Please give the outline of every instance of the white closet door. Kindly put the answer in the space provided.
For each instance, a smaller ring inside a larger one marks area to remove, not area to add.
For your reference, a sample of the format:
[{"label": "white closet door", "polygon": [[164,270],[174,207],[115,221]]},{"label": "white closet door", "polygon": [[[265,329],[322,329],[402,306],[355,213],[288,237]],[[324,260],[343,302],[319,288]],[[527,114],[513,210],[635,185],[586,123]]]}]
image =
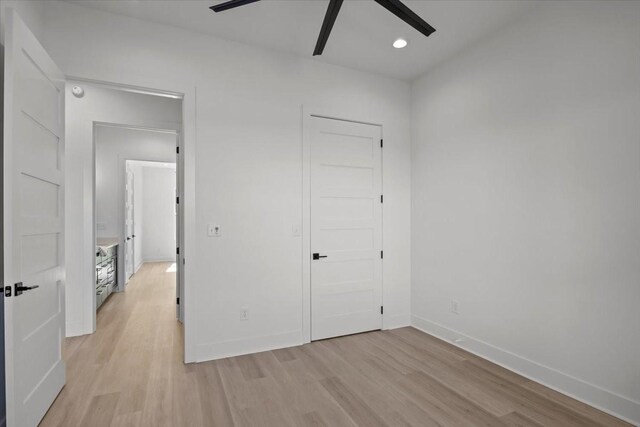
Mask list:
[{"label": "white closet door", "polygon": [[310,121],[311,250],[311,339],[315,340],[379,329],[382,325],[382,269],[381,146],[381,128],[377,126],[322,118],[312,117]]}]

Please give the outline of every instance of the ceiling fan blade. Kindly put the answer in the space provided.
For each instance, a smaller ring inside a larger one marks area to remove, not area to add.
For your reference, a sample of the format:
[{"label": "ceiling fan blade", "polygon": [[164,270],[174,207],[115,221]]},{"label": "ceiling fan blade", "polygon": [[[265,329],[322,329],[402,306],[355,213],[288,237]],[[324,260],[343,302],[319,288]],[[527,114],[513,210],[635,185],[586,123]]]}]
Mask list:
[{"label": "ceiling fan blade", "polygon": [[218,12],[224,11],[230,9],[248,4],[259,1],[260,0],[231,0],[220,4],[215,5],[210,7],[210,9],[217,13]]},{"label": "ceiling fan blade", "polygon": [[419,16],[406,6],[399,0],[374,0],[379,4],[423,34],[428,37],[431,34],[436,31],[436,30]]},{"label": "ceiling fan blade", "polygon": [[313,54],[313,56],[321,55],[322,54],[336,19],[339,11],[344,0],[330,0],[316,45]]}]

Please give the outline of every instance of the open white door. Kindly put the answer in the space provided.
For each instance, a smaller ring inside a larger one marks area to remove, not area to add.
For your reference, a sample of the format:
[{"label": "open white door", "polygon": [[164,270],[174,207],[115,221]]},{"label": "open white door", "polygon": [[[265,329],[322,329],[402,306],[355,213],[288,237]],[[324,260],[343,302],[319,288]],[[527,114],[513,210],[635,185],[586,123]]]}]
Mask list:
[{"label": "open white door", "polygon": [[184,234],[183,225],[183,204],[178,203],[181,197],[180,189],[183,188],[182,179],[182,169],[184,165],[183,158],[180,154],[180,148],[181,134],[177,134],[177,147],[176,151],[177,155],[176,162],[176,244],[177,248],[176,253],[176,317],[180,322],[184,322],[184,312],[183,308],[184,294],[183,282],[184,272],[182,261],[182,252],[180,249],[183,245],[183,238]]},{"label": "open white door", "polygon": [[6,20],[4,87],[4,114],[3,195],[6,388],[7,426],[12,427],[30,427],[38,424],[65,383],[65,366],[62,357],[62,343],[65,335],[64,292],[65,271],[64,266],[64,76],[16,13],[10,9]]},{"label": "open white door", "polygon": [[126,284],[134,273],[135,266],[134,255],[135,224],[134,215],[134,175],[127,161],[126,170],[125,201],[125,282]]}]

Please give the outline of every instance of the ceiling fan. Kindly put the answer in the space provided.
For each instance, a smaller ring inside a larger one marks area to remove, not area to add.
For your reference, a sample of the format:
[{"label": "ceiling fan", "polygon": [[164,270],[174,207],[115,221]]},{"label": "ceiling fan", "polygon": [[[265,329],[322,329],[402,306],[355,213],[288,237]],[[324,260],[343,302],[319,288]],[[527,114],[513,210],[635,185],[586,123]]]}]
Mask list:
[{"label": "ceiling fan", "polygon": [[[436,30],[399,0],[374,0],[379,4],[427,37]],[[314,56],[322,54],[340,9],[344,0],[330,0],[316,45],[313,54]],[[231,0],[209,7],[215,12],[220,12],[259,1],[261,0]]]}]

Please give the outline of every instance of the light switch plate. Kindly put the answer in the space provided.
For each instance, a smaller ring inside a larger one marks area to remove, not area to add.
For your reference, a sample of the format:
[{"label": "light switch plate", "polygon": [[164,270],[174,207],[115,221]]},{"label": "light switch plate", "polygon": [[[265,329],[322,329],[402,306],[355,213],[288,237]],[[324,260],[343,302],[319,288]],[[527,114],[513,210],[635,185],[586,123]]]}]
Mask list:
[{"label": "light switch plate", "polygon": [[207,233],[209,237],[220,237],[221,235],[221,229],[220,225],[214,224],[208,224],[207,229]]}]

